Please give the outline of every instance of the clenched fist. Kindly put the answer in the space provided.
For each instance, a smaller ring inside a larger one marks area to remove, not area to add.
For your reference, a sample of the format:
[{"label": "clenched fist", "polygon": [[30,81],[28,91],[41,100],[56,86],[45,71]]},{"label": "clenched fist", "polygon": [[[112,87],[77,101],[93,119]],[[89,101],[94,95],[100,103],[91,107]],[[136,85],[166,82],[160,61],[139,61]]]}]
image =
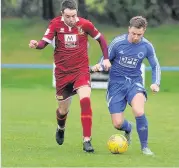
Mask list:
[{"label": "clenched fist", "polygon": [[156,84],[152,84],[150,87],[153,93],[154,92],[159,92],[160,89],[158,85]]},{"label": "clenched fist", "polygon": [[102,66],[100,63],[99,63],[93,66],[91,69],[93,72],[99,72],[104,70],[107,71],[110,69],[111,65],[110,61],[108,60],[110,59],[107,59],[103,60]]},{"label": "clenched fist", "polygon": [[100,64],[97,64],[92,67],[91,68],[92,71],[95,72],[99,72],[103,70],[103,69]]},{"label": "clenched fist", "polygon": [[31,40],[29,44],[30,49],[31,48],[35,48],[34,49],[38,46],[38,42],[35,40]]}]

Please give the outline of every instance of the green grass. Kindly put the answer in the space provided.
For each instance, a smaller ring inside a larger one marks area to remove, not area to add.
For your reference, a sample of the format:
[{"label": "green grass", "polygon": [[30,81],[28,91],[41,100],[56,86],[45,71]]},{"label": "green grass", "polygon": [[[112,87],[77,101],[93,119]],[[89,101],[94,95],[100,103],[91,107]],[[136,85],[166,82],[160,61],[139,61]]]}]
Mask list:
[{"label": "green grass", "polygon": [[[51,70],[21,70],[3,69],[2,72],[2,156],[2,166],[23,167],[30,167],[34,166],[43,167],[55,167],[68,166],[89,167],[100,166],[104,167],[133,166],[179,166],[179,149],[177,148],[179,135],[178,114],[179,108],[178,104],[179,92],[179,81],[174,79],[179,79],[179,73],[172,73],[164,72],[163,83],[161,88],[161,92],[157,94],[152,94],[149,90],[150,76],[147,72],[146,86],[149,94],[146,106],[146,112],[150,125],[150,130],[149,143],[152,150],[156,153],[156,157],[146,157],[140,154],[139,143],[136,132],[134,130],[133,138],[133,142],[128,151],[122,155],[113,155],[109,153],[106,144],[109,137],[118,132],[112,126],[105,99],[105,90],[93,90],[92,94],[93,120],[93,144],[97,153],[90,155],[82,152],[82,140],[80,118],[80,109],[77,96],[74,97],[67,122],[66,135],[64,146],[58,146],[55,141],[55,130],[56,126],[55,111],[57,107],[57,103],[55,99],[55,89],[51,87]],[[129,106],[125,113],[128,119],[134,122]]]},{"label": "green grass", "polygon": [[[152,150],[156,153],[156,157],[149,157],[143,156],[140,152],[140,148],[136,131],[134,131],[132,144],[129,148],[127,152],[121,155],[112,155],[107,149],[106,143],[110,136],[118,132],[112,128],[112,126],[105,101],[105,92],[94,90],[92,95],[93,119],[93,144],[96,150],[96,154],[87,154],[82,151],[82,140],[80,118],[80,109],[77,96],[73,97],[73,102],[70,111],[67,122],[65,142],[63,146],[58,146],[55,141],[55,132],[56,126],[55,111],[57,105],[54,96],[55,91],[52,89],[40,87],[38,88],[25,89],[11,88],[3,88],[2,91],[2,147],[2,166],[21,167],[53,167],[70,166],[87,167],[100,166],[104,167],[145,166],[179,166],[179,148],[177,148],[179,135],[178,114],[179,108],[177,104],[178,102],[178,93],[171,93],[149,94],[149,100],[146,105],[146,112],[149,122],[150,130],[149,143]],[[125,112],[128,119],[134,121],[129,107]]]},{"label": "green grass", "polygon": [[[148,100],[146,104],[146,112],[149,122],[149,143],[152,150],[156,153],[156,157],[149,157],[143,156],[140,152],[140,147],[135,127],[134,130],[133,141],[127,152],[121,155],[113,155],[108,151],[106,143],[110,136],[118,132],[112,126],[110,117],[105,100],[105,90],[92,90],[93,126],[93,145],[96,151],[95,154],[87,154],[82,151],[82,130],[80,120],[80,108],[77,95],[74,97],[68,117],[65,138],[65,142],[63,146],[58,146],[55,141],[56,118],[55,113],[57,107],[57,103],[55,99],[55,90],[52,86],[52,71],[44,69],[40,70],[28,69],[2,69],[1,73],[2,87],[1,93],[2,97],[1,118],[2,134],[1,143],[2,167],[63,167],[67,166],[86,167],[128,167],[132,166],[149,167],[169,167],[179,166],[179,147],[178,149],[179,129],[178,121],[179,115],[179,108],[178,104],[179,96],[179,72],[162,72],[161,91],[157,94],[152,94],[149,88],[151,81],[151,72],[146,72],[146,86],[148,93]],[[41,39],[42,36],[47,26],[47,22],[43,22],[39,20],[26,20],[12,19],[2,21],[2,63],[53,63],[52,48],[48,47],[44,50],[39,51],[28,48],[28,43],[30,39]],[[165,26],[158,28],[147,29],[146,35],[153,43],[156,48],[161,65],[166,66],[178,66],[179,59],[178,54],[178,46],[179,40],[177,34],[179,34],[179,25]],[[118,29],[103,25],[98,25],[99,29],[103,32],[109,41],[118,34],[125,31],[125,29]],[[95,63],[98,59],[100,55],[100,49],[96,42],[90,39],[91,46],[89,52],[90,54],[91,64]],[[129,106],[125,113],[128,119],[135,122]]]}]

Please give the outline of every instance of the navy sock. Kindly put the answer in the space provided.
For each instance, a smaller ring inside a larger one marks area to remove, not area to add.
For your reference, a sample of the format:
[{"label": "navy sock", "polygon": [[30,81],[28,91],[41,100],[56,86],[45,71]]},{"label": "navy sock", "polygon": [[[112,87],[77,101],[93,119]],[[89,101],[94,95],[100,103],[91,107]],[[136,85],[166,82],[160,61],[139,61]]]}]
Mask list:
[{"label": "navy sock", "polygon": [[137,130],[139,138],[141,145],[141,147],[142,149],[148,146],[148,124],[147,120],[145,116],[145,114],[141,115],[143,116],[136,117],[136,122]]},{"label": "navy sock", "polygon": [[119,129],[120,130],[125,131],[127,133],[131,132],[131,128],[132,128],[131,124],[126,120],[125,119],[122,125]]}]

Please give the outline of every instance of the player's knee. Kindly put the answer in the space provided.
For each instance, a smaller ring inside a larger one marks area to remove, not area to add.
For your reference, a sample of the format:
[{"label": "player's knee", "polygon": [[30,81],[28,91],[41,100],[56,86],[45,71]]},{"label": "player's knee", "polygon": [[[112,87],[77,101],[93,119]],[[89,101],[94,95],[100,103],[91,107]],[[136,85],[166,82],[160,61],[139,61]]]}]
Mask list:
[{"label": "player's knee", "polygon": [[64,115],[68,113],[71,102],[71,99],[70,98],[63,101],[60,101],[58,105],[59,105],[58,110],[61,115]]},{"label": "player's knee", "polygon": [[117,120],[113,121],[113,124],[114,128],[119,129],[120,129],[123,123],[123,122],[122,118],[121,120]]},{"label": "player's knee", "polygon": [[133,109],[133,110],[135,117],[139,117],[143,115],[144,114],[144,110],[143,109],[137,110]]},{"label": "player's knee", "polygon": [[140,117],[140,116],[144,115],[144,112],[137,112],[136,114],[135,112],[135,117]]},{"label": "player's knee", "polygon": [[59,106],[58,110],[61,115],[64,115],[68,113],[69,109],[68,107],[60,106]]},{"label": "player's knee", "polygon": [[132,106],[132,110],[134,114],[136,117],[139,116],[143,115],[144,113],[144,106],[134,105],[136,106]]}]

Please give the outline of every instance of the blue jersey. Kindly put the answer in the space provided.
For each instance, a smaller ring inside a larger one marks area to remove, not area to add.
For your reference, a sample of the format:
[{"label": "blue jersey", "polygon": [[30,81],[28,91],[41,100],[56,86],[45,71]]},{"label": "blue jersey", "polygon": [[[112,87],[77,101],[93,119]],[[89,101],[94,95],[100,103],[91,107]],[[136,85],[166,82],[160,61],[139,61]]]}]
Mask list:
[{"label": "blue jersey", "polygon": [[152,67],[152,83],[154,83],[160,85],[161,72],[160,67],[158,60],[156,56],[155,50],[153,46],[147,39],[143,37],[139,43],[130,43],[128,40],[128,34],[124,34],[119,36],[118,36],[112,41],[108,47],[109,59],[111,61],[112,65],[110,72],[110,80],[112,80],[117,78],[121,76],[133,77],[137,77],[141,76],[141,70],[140,70],[142,62],[145,58],[147,58],[151,67]]}]

